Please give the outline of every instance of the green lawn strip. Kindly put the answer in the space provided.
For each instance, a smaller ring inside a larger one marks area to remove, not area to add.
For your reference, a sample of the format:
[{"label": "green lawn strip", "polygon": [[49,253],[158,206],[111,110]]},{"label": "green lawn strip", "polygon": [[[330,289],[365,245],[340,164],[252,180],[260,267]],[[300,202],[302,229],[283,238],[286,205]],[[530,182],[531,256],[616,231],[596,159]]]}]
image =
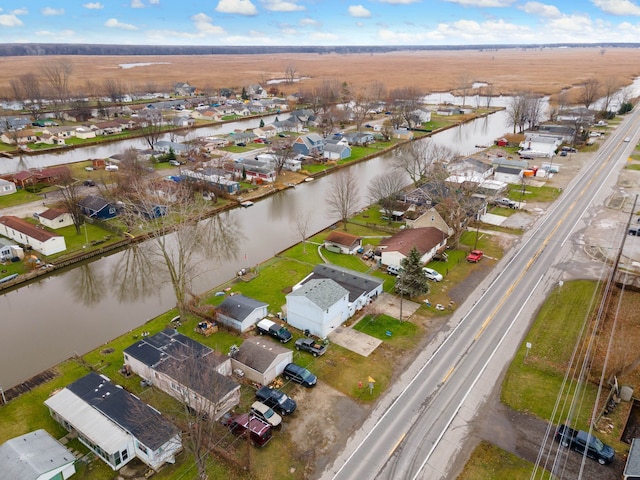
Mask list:
[{"label": "green lawn strip", "polygon": [[[501,395],[503,403],[516,410],[531,413],[543,419],[551,419],[555,403],[563,381],[566,369],[592,301],[597,284],[592,281],[577,281],[565,282],[563,286],[555,289],[540,310],[536,320],[506,373]],[[584,398],[579,401],[584,405],[594,405],[598,387],[592,384],[586,384]],[[581,428],[587,426],[591,413],[591,407],[579,409],[574,424]],[[527,355],[526,343],[531,343],[531,349]]]},{"label": "green lawn strip", "polygon": [[408,321],[401,321],[385,314],[379,315],[367,315],[360,320],[353,328],[357,330],[379,339],[393,344],[403,337],[414,337],[416,333],[417,329],[416,325]]},{"label": "green lawn strip", "polygon": [[[529,478],[534,466],[533,464],[499,448],[483,440],[474,450],[471,455],[462,472],[458,478],[468,480],[502,480],[525,479]],[[550,479],[555,478],[548,472],[541,470],[536,478],[545,479]]]},{"label": "green lawn strip", "polygon": [[525,191],[523,196],[521,196],[522,190],[522,185],[516,185],[510,184],[508,187],[508,197],[518,202],[522,198],[526,201],[552,203],[560,194],[562,189],[550,186],[544,186],[536,187],[529,185],[525,185]]},{"label": "green lawn strip", "polygon": [[30,192],[24,189],[20,188],[14,194],[8,195],[0,196],[0,208],[6,208],[31,202],[36,201],[42,201],[42,197],[39,195]]},{"label": "green lawn strip", "polygon": [[488,256],[494,258],[501,258],[503,254],[502,249],[493,240],[492,235],[481,231],[469,230],[461,235],[460,243],[467,246],[470,250],[475,248],[483,251],[485,256]]},{"label": "green lawn strip", "polygon": [[[518,210],[516,209],[497,206],[494,206],[488,210],[488,214],[489,213],[506,217],[509,217],[514,214],[518,212]],[[520,199],[515,199],[513,200],[517,201]]]},{"label": "green lawn strip", "polygon": [[640,165],[638,164],[629,164],[625,166],[626,169],[633,170],[640,170]]}]

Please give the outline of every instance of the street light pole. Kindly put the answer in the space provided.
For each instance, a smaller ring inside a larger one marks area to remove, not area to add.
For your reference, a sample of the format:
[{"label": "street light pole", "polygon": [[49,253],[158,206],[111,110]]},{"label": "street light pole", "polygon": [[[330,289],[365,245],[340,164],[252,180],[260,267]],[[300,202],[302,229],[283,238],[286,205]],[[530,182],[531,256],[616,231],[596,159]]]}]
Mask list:
[{"label": "street light pole", "polygon": [[85,245],[84,243],[83,248],[86,248],[88,244],[88,236],[87,231],[86,222],[84,222],[83,225],[85,233]]}]

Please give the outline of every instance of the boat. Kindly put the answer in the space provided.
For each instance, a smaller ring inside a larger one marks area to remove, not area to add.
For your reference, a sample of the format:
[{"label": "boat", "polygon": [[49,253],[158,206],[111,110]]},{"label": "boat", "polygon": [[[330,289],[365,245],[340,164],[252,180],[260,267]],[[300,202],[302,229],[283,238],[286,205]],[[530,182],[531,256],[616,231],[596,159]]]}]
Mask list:
[{"label": "boat", "polygon": [[314,178],[312,177],[308,177],[303,180],[306,182],[314,181],[313,180]]},{"label": "boat", "polygon": [[17,275],[19,274],[16,273],[12,274],[2,278],[0,278],[0,284],[3,283],[10,281],[19,276]]},{"label": "boat", "polygon": [[239,204],[243,207],[246,208],[247,208],[255,204],[251,201],[244,201]]},{"label": "boat", "polygon": [[284,184],[286,187],[295,188],[295,184],[293,183],[286,183]]}]

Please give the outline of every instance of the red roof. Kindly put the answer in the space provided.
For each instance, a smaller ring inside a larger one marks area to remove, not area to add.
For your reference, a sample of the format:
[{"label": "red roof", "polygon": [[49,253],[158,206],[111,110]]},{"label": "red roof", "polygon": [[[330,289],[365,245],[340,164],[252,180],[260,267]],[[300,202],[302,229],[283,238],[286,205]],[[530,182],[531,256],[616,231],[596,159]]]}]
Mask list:
[{"label": "red roof", "polygon": [[45,242],[53,238],[62,236],[38,227],[24,220],[14,216],[2,216],[0,219],[0,224],[4,225],[8,228],[18,231],[32,238],[41,242]]},{"label": "red roof", "polygon": [[350,247],[363,238],[361,237],[344,232],[333,231],[326,237],[325,241],[348,247]]},{"label": "red roof", "polygon": [[48,220],[53,220],[67,213],[69,213],[65,210],[52,208],[46,210],[37,216],[42,217]]},{"label": "red roof", "polygon": [[380,242],[380,247],[384,246],[386,251],[397,251],[407,256],[413,247],[415,246],[422,256],[423,255],[447,238],[447,235],[435,227],[426,227],[422,228],[406,229],[391,237]]}]

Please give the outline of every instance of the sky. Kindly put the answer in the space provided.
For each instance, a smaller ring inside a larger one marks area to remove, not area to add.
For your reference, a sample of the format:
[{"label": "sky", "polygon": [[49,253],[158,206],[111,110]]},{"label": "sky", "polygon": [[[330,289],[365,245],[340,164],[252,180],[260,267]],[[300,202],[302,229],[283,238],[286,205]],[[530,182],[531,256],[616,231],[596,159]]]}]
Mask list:
[{"label": "sky", "polygon": [[91,1],[59,0],[0,0],[0,41],[4,43],[65,43],[155,45],[260,45],[452,45],[640,42],[640,0],[558,0],[551,2],[509,0],[189,0],[113,0]]}]

